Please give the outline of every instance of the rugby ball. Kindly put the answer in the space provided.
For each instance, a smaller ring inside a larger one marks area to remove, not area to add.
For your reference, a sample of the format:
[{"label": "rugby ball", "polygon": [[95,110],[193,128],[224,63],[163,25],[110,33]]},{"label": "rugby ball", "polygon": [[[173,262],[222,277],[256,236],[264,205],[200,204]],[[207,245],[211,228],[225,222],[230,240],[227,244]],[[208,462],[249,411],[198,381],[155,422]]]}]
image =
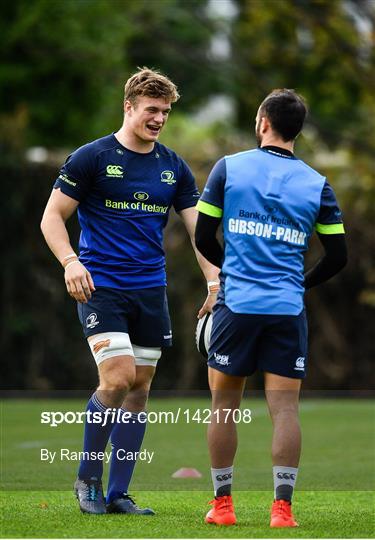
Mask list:
[{"label": "rugby ball", "polygon": [[210,339],[212,327],[212,313],[206,313],[202,318],[198,320],[195,337],[196,339],[196,345],[199,352],[206,358],[208,358],[208,352],[210,343]]}]

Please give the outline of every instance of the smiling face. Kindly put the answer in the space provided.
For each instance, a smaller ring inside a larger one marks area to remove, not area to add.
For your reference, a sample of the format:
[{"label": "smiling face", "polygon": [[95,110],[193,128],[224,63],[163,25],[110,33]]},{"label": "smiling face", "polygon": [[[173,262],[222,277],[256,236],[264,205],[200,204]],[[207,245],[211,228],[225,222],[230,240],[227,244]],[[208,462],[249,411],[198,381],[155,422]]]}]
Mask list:
[{"label": "smiling face", "polygon": [[155,98],[144,96],[138,96],[135,102],[125,101],[125,126],[127,127],[128,133],[138,140],[139,143],[144,143],[149,144],[155,142],[158,138],[163,127],[168,119],[168,115],[171,110],[171,103],[163,98]]}]

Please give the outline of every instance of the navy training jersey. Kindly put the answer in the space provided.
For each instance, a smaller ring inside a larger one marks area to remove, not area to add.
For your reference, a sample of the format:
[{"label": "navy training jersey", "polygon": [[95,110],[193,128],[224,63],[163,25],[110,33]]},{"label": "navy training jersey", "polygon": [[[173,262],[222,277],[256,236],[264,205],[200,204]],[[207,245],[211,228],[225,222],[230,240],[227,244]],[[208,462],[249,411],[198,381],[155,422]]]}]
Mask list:
[{"label": "navy training jersey", "polygon": [[167,222],[169,210],[173,206],[177,212],[196,205],[199,195],[192,172],[182,158],[165,146],[157,142],[151,152],[144,154],[127,150],[112,134],[80,147],[67,158],[53,187],[60,188],[63,193],[79,202],[78,215],[81,231],[79,246],[80,252],[79,259],[91,273],[95,285],[123,289],[138,289],[166,285],[165,260],[163,245],[163,230]]},{"label": "navy training jersey", "polygon": [[298,315],[303,309],[304,254],[314,227],[320,234],[331,234],[344,233],[341,213],[333,190],[324,177],[289,152],[270,147],[242,152],[225,157],[218,161],[211,172],[197,207],[200,212],[222,219],[225,257],[222,269],[223,295],[218,296],[234,313],[289,315]]}]

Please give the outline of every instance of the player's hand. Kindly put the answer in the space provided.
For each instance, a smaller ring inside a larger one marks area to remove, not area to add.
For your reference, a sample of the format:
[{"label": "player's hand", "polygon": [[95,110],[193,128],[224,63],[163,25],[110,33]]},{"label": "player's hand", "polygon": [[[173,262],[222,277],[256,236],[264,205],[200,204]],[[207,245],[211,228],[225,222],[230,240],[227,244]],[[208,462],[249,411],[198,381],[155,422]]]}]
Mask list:
[{"label": "player's hand", "polygon": [[67,265],[65,269],[65,281],[67,290],[71,297],[81,303],[87,303],[91,296],[93,291],[95,291],[95,287],[91,275],[82,263],[77,260],[74,264]]},{"label": "player's hand", "polygon": [[217,293],[209,293],[203,305],[200,309],[198,313],[198,317],[196,318],[200,319],[207,313],[212,312],[212,311],[217,299]]}]

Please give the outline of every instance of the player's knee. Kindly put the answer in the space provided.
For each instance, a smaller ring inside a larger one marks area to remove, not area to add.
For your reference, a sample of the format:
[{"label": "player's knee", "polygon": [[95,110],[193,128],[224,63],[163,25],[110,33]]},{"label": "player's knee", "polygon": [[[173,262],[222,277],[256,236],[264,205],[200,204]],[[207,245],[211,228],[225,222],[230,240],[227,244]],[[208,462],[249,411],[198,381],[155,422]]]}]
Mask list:
[{"label": "player's knee", "polygon": [[153,377],[155,370],[152,366],[146,366],[141,368],[137,365],[137,373],[135,382],[133,386],[129,392],[126,399],[126,406],[131,410],[144,410],[146,407]]},{"label": "player's knee", "polygon": [[100,389],[103,390],[124,396],[127,394],[134,384],[136,379],[136,369],[133,356],[127,355],[125,356],[119,356],[111,357],[99,364]]},{"label": "player's knee", "polygon": [[113,391],[120,391],[125,393],[126,394],[129,392],[134,384],[135,379],[135,375],[131,373],[125,372],[127,373],[120,373],[122,372],[118,373],[119,379],[117,380],[112,380],[109,384],[107,383],[108,387],[109,385]]},{"label": "player's knee", "polygon": [[123,369],[114,369],[100,376],[100,389],[104,391],[118,395],[126,396],[134,384],[135,380],[135,370]]},{"label": "player's knee", "polygon": [[212,406],[213,410],[220,409],[234,409],[239,408],[241,402],[242,394],[241,390],[235,389],[237,390],[229,390],[215,390],[211,392],[212,396]]},{"label": "player's knee", "polygon": [[146,409],[149,394],[148,391],[144,391],[131,389],[127,395],[125,401],[125,409],[135,412],[142,411]]},{"label": "player's knee", "polygon": [[279,418],[283,418],[288,417],[292,419],[294,418],[298,418],[298,404],[294,403],[284,403],[276,405],[270,406],[270,408],[271,416],[276,419]]},{"label": "player's knee", "polygon": [[151,385],[151,380],[143,381],[140,382],[136,379],[134,384],[129,392],[129,398],[139,401],[143,401],[145,402],[147,401]]}]

